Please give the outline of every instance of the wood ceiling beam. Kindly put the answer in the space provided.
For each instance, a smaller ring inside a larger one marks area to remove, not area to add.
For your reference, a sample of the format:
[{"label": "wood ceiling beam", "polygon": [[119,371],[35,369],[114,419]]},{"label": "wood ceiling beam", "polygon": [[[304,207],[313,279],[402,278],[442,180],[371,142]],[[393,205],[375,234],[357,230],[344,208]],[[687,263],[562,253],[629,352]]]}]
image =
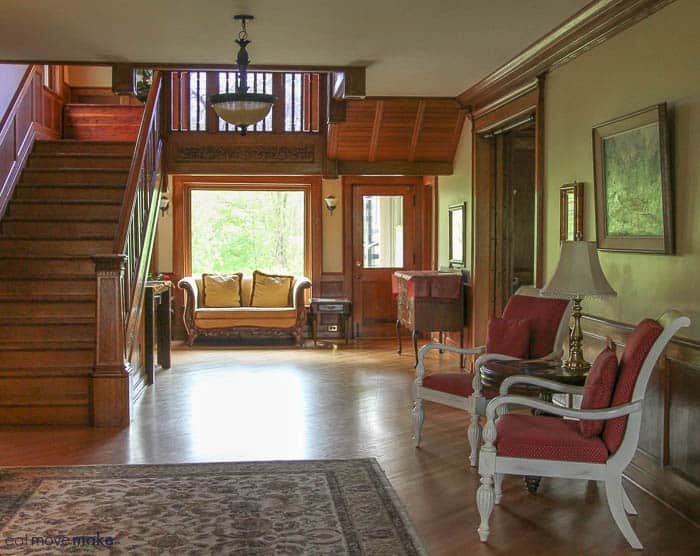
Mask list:
[{"label": "wood ceiling beam", "polygon": [[676,0],[596,0],[588,5],[531,45],[511,60],[459,95],[457,99],[462,106],[480,107],[546,72],[575,58],[675,1]]},{"label": "wood ceiling beam", "polygon": [[415,155],[419,137],[421,129],[423,124],[423,120],[425,111],[426,101],[421,99],[418,104],[414,126],[411,141],[408,158],[411,162],[415,160]]},{"label": "wood ceiling beam", "polygon": [[384,100],[376,101],[374,121],[373,123],[368,158],[369,162],[374,162],[376,158],[379,136],[381,129],[384,107]]}]

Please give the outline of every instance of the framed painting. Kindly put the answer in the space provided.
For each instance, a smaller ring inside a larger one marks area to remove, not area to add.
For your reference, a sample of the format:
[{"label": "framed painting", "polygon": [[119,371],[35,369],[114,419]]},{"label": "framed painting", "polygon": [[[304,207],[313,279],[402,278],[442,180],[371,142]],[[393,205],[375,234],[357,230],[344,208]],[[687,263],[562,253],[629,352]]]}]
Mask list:
[{"label": "framed painting", "polygon": [[666,104],[663,103],[596,126],[593,131],[597,242],[598,248],[604,250],[667,254],[674,253],[674,236],[670,156],[669,124]]},{"label": "framed painting", "polygon": [[565,241],[583,240],[583,228],[584,184],[580,182],[563,185],[560,189],[560,240]]},{"label": "framed painting", "polygon": [[464,268],[466,260],[466,210],[467,202],[454,205],[448,207],[449,223],[448,238],[449,236],[449,266],[452,268]]}]

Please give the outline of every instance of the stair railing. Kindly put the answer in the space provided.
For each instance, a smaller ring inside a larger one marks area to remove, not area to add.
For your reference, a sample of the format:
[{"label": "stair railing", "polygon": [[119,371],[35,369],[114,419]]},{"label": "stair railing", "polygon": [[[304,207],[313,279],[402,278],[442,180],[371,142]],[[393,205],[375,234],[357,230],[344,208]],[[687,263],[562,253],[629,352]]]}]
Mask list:
[{"label": "stair railing", "polygon": [[140,319],[145,285],[154,239],[161,195],[165,180],[163,140],[161,125],[161,99],[162,75],[156,71],[153,75],[152,84],[145,107],[125,188],[118,228],[111,254],[94,256],[97,283],[96,328],[96,353],[93,377],[93,423],[97,426],[122,426],[128,424],[130,409],[129,371]]}]

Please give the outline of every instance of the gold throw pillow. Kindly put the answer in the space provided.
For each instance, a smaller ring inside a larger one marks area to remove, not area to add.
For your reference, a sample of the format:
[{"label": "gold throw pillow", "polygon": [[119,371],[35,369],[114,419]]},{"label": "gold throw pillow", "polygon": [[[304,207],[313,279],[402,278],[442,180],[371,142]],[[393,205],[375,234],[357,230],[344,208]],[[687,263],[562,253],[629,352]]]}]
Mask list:
[{"label": "gold throw pillow", "polygon": [[253,274],[253,283],[251,297],[251,307],[286,307],[291,306],[290,297],[294,276],[273,275],[269,275],[256,270]]},{"label": "gold throw pillow", "polygon": [[242,273],[236,273],[227,275],[211,274],[202,274],[203,293],[204,307],[241,307],[241,289]]}]

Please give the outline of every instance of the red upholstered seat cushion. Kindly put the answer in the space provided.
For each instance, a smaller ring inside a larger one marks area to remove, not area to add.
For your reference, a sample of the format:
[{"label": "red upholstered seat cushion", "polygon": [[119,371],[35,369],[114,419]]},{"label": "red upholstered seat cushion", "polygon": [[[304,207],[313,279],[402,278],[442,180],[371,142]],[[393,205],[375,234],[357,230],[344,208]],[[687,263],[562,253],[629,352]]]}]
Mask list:
[{"label": "red upholstered seat cushion", "polygon": [[518,295],[514,295],[509,300],[503,312],[503,319],[526,319],[531,321],[531,328],[529,358],[542,358],[552,352],[559,324],[568,304],[567,300],[563,299]]},{"label": "red upholstered seat cushion", "polygon": [[[657,321],[651,319],[644,319],[637,326],[630,335],[628,339],[620,361],[618,376],[610,407],[623,405],[631,401],[633,391],[642,365],[651,348],[664,329]],[[627,415],[606,421],[602,437],[610,453],[616,452],[620,445],[624,436],[627,422]]]},{"label": "red upholstered seat cushion", "polygon": [[488,321],[487,337],[486,344],[486,352],[489,353],[508,355],[516,358],[525,359],[529,358],[531,327],[531,321],[526,319],[515,319],[493,318]]},{"label": "red upholstered seat cushion", "polygon": [[518,414],[508,414],[499,418],[496,424],[497,432],[496,446],[498,455],[506,457],[599,463],[605,463],[608,458],[608,450],[600,437],[586,438],[580,433],[578,422],[559,418]]},{"label": "red upholstered seat cushion", "polygon": [[[618,360],[614,350],[605,347],[597,356],[585,381],[583,398],[581,404],[581,409],[601,409],[610,407],[618,372]],[[579,422],[581,434],[588,438],[601,435],[605,424],[604,420],[583,420]]]},{"label": "red upholstered seat cushion", "polygon": [[[423,382],[423,387],[434,390],[467,398],[473,394],[472,380],[474,375],[470,373],[434,373],[424,377]],[[482,395],[486,398],[490,399],[499,394],[496,390],[489,388],[482,388]]]}]

